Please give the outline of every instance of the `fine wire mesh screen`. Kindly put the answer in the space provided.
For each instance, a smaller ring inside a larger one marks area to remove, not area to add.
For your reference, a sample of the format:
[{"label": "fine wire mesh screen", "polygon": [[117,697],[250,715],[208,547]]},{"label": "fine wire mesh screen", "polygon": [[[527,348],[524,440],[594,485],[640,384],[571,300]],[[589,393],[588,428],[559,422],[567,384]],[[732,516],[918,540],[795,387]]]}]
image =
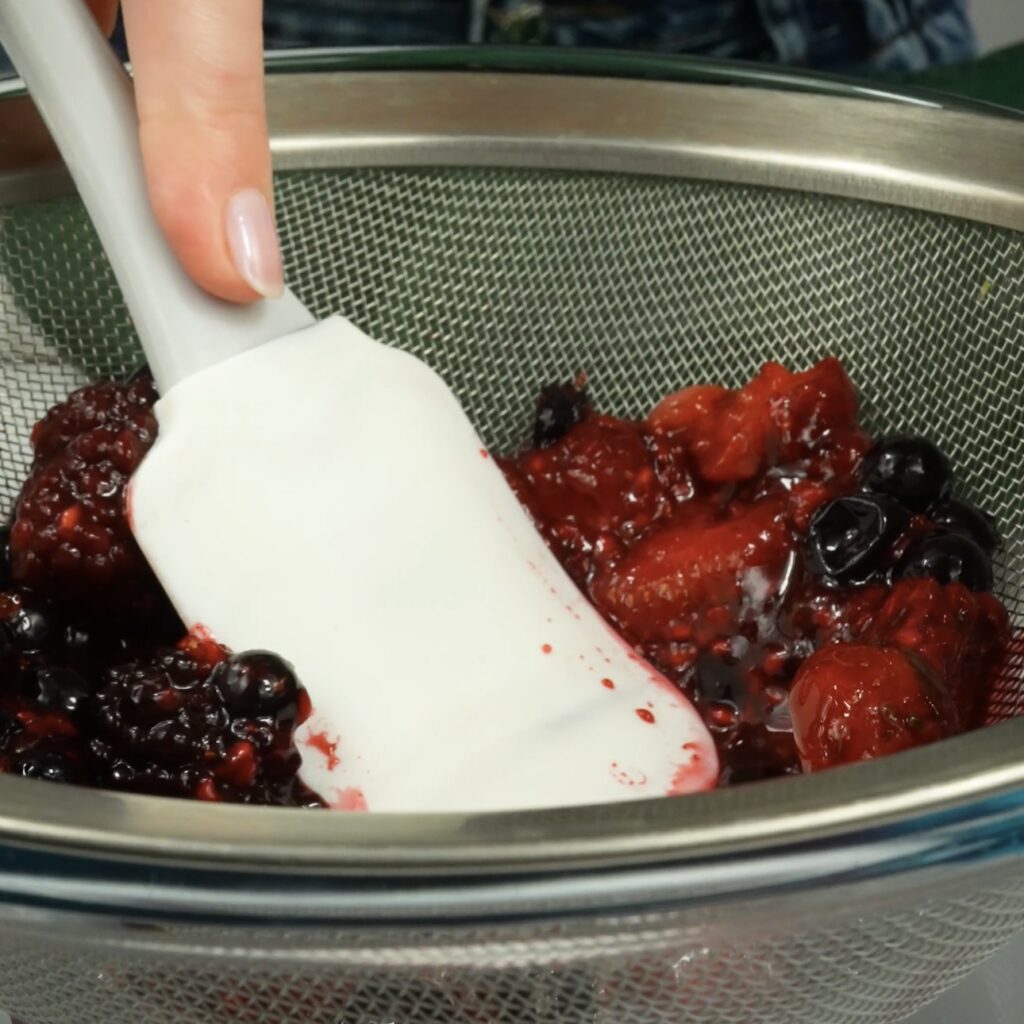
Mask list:
[{"label": "fine wire mesh screen", "polygon": [[[638,176],[504,170],[447,169],[291,172],[278,177],[279,211],[291,283],[318,315],[341,310],[373,336],[408,349],[432,363],[454,388],[489,445],[508,448],[526,436],[537,386],[586,370],[597,402],[609,411],[639,415],[667,391],[692,382],[743,383],[769,358],[800,369],[826,354],[840,356],[860,390],[870,428],[926,432],[947,448],[958,469],[962,491],[997,516],[1007,541],[997,566],[998,588],[1018,627],[1024,622],[1024,236],[959,220],[823,196]],[[271,927],[193,934],[169,925],[149,940],[133,929],[102,942],[40,932],[0,919],[0,1004],[28,1024],[378,1022],[637,1024],[883,1024],[897,1020],[960,978],[1024,923],[1024,884],[1018,870],[927,898],[894,891],[876,906],[850,901],[809,923],[773,909],[759,931],[746,911],[720,917],[701,911],[662,925],[611,918],[585,937],[560,924],[515,928],[501,935],[388,936],[310,931],[285,943]],[[48,406],[91,377],[129,373],[142,362],[109,269],[77,200],[63,199],[0,210],[0,502],[8,509],[27,467],[29,428]],[[1024,710],[1020,651],[1000,686],[994,718]]]},{"label": "fine wire mesh screen", "polygon": [[1018,870],[990,863],[983,874],[951,887],[932,876],[927,884],[857,886],[791,898],[780,908],[778,898],[703,908],[489,925],[280,929],[256,923],[234,929],[135,922],[131,928],[100,924],[60,935],[28,916],[0,920],[0,1003],[23,1024],[893,1024],[964,978],[1019,929],[1024,911],[1024,882]]},{"label": "fine wire mesh screen", "polygon": [[[491,446],[508,448],[526,437],[537,387],[585,370],[599,405],[616,413],[641,414],[664,393],[692,382],[744,383],[769,358],[799,369],[828,354],[840,356],[861,392],[867,424],[877,430],[921,431],[946,446],[958,470],[961,488],[997,517],[1007,542],[997,562],[998,589],[1017,625],[1024,624],[1024,297],[1024,236],[978,224],[887,206],[792,192],[639,176],[497,169],[388,170],[289,172],[278,177],[278,202],[290,281],[318,315],[342,311],[373,336],[421,355],[444,375]],[[9,507],[27,465],[28,429],[50,404],[90,377],[128,373],[142,361],[125,311],[94,233],[76,199],[13,207],[0,213],[0,449],[0,502]],[[1024,652],[1017,651],[996,691],[991,717],[1004,718],[1024,709],[1024,692],[1012,684],[1024,671]]]}]

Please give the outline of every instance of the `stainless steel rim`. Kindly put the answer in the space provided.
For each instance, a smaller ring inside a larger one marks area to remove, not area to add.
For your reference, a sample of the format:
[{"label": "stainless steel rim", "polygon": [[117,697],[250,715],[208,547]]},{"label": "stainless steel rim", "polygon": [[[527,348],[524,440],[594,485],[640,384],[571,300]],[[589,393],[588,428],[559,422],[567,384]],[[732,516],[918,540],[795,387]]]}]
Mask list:
[{"label": "stainless steel rim", "polygon": [[[269,104],[277,168],[389,166],[515,166],[679,176],[810,191],[920,209],[1024,231],[1024,126],[1010,120],[923,107],[724,86],[486,73],[428,72],[281,74],[270,79]],[[469,816],[347,815],[200,805],[51,787],[0,776],[0,838],[13,846],[171,864],[302,873],[354,874],[532,872],[702,860],[709,856],[746,857],[817,842],[856,851],[869,836],[934,835],[935,815],[952,816],[963,828],[1018,812],[1024,765],[1017,755],[1024,739],[1024,722],[1010,723],[876,764],[683,799],[548,812]],[[24,98],[0,103],[0,205],[65,193],[70,188]]]},{"label": "stainless steel rim", "polygon": [[1024,200],[1019,171],[1024,154],[1024,130],[1014,121],[963,113],[858,100],[718,86],[543,76],[424,72],[275,77],[269,97],[275,158],[279,168],[386,166],[505,166],[622,172],[706,179],[817,192],[904,206],[1024,231]]}]

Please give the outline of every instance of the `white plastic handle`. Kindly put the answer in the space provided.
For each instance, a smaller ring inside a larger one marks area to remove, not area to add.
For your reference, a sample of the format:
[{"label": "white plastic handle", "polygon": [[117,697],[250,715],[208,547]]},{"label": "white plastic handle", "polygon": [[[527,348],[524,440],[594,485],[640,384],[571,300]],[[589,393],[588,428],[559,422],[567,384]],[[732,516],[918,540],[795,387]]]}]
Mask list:
[{"label": "white plastic handle", "polygon": [[158,227],[148,199],[139,142],[133,90],[130,79],[90,15],[83,0],[0,0],[0,39],[27,86],[65,160],[102,241],[123,292],[159,390],[164,393],[178,381],[262,343],[311,325],[315,319],[290,291],[281,298],[243,307],[217,300],[194,284],[183,270]]}]

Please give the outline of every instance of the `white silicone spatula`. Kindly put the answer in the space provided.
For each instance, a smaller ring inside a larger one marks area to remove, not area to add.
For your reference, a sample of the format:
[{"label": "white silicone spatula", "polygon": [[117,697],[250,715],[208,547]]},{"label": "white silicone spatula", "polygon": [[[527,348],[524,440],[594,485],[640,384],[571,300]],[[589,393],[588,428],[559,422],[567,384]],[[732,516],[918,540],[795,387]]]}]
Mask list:
[{"label": "white silicone spatula", "polygon": [[157,229],[146,197],[130,83],[79,0],[0,0],[0,37],[24,77],[65,156],[120,282],[162,397],[157,405],[160,437],[131,484],[131,513],[136,537],[187,625],[206,629],[231,649],[272,649],[293,662],[312,697],[314,713],[300,731],[304,779],[338,808],[406,811],[491,810],[591,803],[708,789],[718,773],[713,743],[694,707],[605,625],[550,554],[445,384],[419,360],[372,341],[339,316],[317,323],[292,295],[240,310],[204,295],[186,278]]}]

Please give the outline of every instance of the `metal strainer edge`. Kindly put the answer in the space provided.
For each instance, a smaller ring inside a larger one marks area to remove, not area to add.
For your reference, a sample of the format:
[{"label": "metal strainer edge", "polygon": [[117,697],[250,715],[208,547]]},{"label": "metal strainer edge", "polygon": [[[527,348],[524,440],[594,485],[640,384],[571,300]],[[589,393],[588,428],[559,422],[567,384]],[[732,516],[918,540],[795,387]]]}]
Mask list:
[{"label": "metal strainer edge", "polygon": [[[718,86],[435,72],[278,75],[270,80],[269,103],[277,167],[492,165],[618,171],[719,180],[826,193],[928,210],[1024,231],[1024,191],[1017,175],[1024,139],[1020,125],[976,115]],[[1024,766],[1013,762],[1024,724],[1013,722],[875,765],[674,801],[661,800],[610,808],[492,816],[304,816],[299,812],[169,805],[163,801],[93,792],[48,793],[46,809],[38,805],[33,784],[0,777],[0,837],[34,847],[85,850],[173,862],[288,863],[296,868],[377,872],[431,866],[443,871],[502,869],[549,870],[559,865],[700,857],[722,849],[754,848],[856,832],[867,826],[1020,791]],[[0,205],[68,190],[60,170],[37,176],[47,156],[44,145],[12,171],[7,148],[0,184]],[[24,118],[26,101],[13,99],[3,106]],[[729,823],[737,813],[742,836]]]}]

